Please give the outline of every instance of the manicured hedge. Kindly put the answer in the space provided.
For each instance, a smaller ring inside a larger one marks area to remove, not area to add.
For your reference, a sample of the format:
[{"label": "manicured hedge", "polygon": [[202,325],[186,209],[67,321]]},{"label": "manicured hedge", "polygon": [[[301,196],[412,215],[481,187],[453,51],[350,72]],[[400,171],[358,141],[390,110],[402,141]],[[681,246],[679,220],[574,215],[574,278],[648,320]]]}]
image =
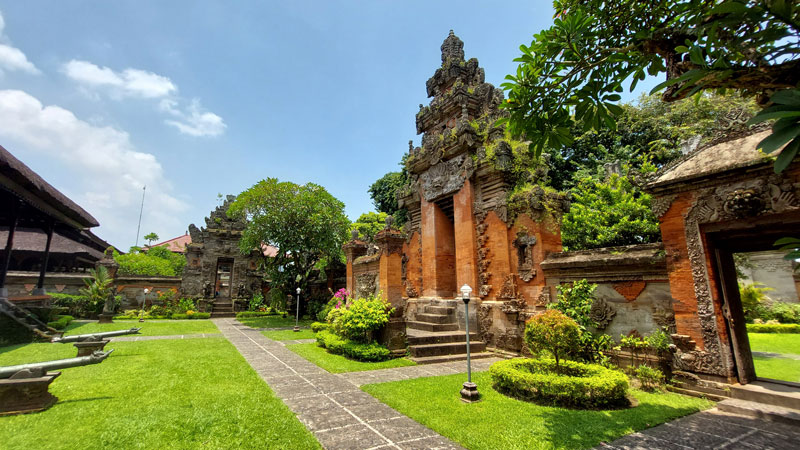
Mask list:
[{"label": "manicured hedge", "polygon": [[626,395],[629,384],[627,376],[621,372],[609,369],[597,364],[587,364],[570,361],[561,361],[559,365],[561,373],[555,373],[555,361],[550,359],[515,358],[498,362],[491,366],[490,371],[495,389],[507,395],[525,400],[530,400],[551,405],[585,408],[601,408],[627,406],[628,402]]},{"label": "manicured hedge", "polygon": [[67,327],[68,324],[74,320],[74,317],[69,315],[60,315],[56,316],[56,320],[48,323],[47,325],[52,328],[59,330],[61,330]]},{"label": "manicured hedge", "polygon": [[313,332],[317,333],[324,330],[330,330],[331,326],[330,324],[322,322],[313,322],[310,327]]},{"label": "manicured hedge", "polygon": [[746,324],[747,331],[753,333],[800,333],[800,324]]},{"label": "manicured hedge", "polygon": [[379,344],[375,343],[366,344],[354,342],[340,337],[326,330],[322,330],[316,333],[317,344],[321,347],[326,348],[330,353],[342,355],[346,357],[360,361],[371,362],[383,361],[389,359],[391,353],[388,348]]}]

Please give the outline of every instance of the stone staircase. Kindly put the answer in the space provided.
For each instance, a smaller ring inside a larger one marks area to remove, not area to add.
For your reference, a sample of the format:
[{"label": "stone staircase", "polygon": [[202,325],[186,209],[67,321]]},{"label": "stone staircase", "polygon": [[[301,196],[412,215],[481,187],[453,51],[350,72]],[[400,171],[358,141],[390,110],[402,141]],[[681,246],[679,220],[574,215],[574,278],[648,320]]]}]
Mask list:
[{"label": "stone staircase", "polygon": [[233,304],[231,300],[224,301],[226,300],[220,301],[218,300],[213,303],[213,306],[211,314],[211,318],[222,318],[235,317],[236,315],[233,309]]},{"label": "stone staircase", "polygon": [[0,314],[4,314],[12,320],[30,331],[38,340],[49,341],[54,337],[60,337],[63,333],[48,326],[34,315],[24,308],[17,305],[4,297],[0,297]]},{"label": "stone staircase", "polygon": [[[459,325],[456,321],[456,309],[452,300],[430,300],[425,304],[419,306],[413,320],[406,320],[406,331],[411,359],[419,364],[426,364],[462,360],[466,359],[466,332],[459,329]],[[470,332],[470,351],[472,360],[494,356],[492,353],[486,352],[486,344],[480,340],[477,332]]]}]

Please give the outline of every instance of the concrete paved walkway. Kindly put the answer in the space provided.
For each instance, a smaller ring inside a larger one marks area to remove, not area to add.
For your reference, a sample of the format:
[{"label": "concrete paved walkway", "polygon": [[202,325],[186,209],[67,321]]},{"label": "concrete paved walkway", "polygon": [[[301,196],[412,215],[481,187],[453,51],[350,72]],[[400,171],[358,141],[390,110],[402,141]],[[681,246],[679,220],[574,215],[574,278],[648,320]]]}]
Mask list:
[{"label": "concrete paved walkway", "polygon": [[600,445],[595,449],[618,450],[671,450],[694,449],[760,449],[793,450],[800,448],[800,427],[793,426],[722,412],[716,409],[711,409],[623,437],[610,443]]},{"label": "concrete paved walkway", "polygon": [[[279,342],[268,339],[258,331],[227,318],[213,320],[222,333],[239,351],[262,378],[327,449],[462,449],[458,445],[396,411],[359,389],[359,384],[340,374],[331,374],[289,350]],[[385,376],[394,378],[402,375],[393,373]],[[397,379],[412,377],[407,375]]]}]

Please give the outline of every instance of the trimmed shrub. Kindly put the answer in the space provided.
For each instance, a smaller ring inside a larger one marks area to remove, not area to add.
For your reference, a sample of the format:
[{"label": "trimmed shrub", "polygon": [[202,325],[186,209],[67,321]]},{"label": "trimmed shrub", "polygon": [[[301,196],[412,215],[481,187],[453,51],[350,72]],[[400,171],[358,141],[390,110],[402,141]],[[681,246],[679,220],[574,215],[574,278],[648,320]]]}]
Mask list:
[{"label": "trimmed shrub", "polygon": [[636,378],[640,381],[642,389],[651,392],[657,390],[665,381],[665,376],[660,370],[644,365],[642,365],[636,368],[635,373]]},{"label": "trimmed shrub", "polygon": [[334,320],[333,325],[336,334],[343,337],[357,342],[368,343],[372,341],[372,333],[385,325],[388,321],[393,309],[390,304],[378,296],[359,299],[352,302],[345,309],[339,308],[332,311],[342,311],[338,317]]},{"label": "trimmed shrub", "polygon": [[55,321],[49,322],[47,324],[48,326],[57,330],[62,330],[68,326],[74,319],[74,317],[69,315],[57,315]]},{"label": "trimmed shrub", "polygon": [[324,330],[329,330],[330,328],[330,324],[322,322],[313,322],[310,327],[312,331],[312,332],[317,333]]},{"label": "trimmed shrub", "polygon": [[338,336],[330,331],[323,330],[316,333],[317,344],[321,347],[326,348],[329,353],[341,355],[355,360],[367,362],[377,362],[389,359],[391,354],[390,350],[386,347],[376,343],[365,344],[352,341]]},{"label": "trimmed shrub", "polygon": [[87,318],[93,313],[98,313],[98,305],[101,312],[102,308],[102,305],[90,304],[89,299],[82,295],[76,295],[60,293],[48,293],[52,300],[55,306],[67,308],[67,313],[74,317],[80,317]]},{"label": "trimmed shrub", "polygon": [[555,371],[559,373],[559,359],[570,353],[575,353],[580,345],[580,329],[577,323],[560,311],[551,309],[533,317],[526,326],[524,336],[526,345],[532,354],[539,354],[543,349],[552,354],[555,359]]},{"label": "trimmed shrub", "polygon": [[585,408],[599,408],[620,407],[629,405],[626,395],[629,384],[627,376],[620,372],[606,368],[597,364],[588,364],[571,361],[561,361],[560,366],[561,374],[555,373],[556,365],[554,360],[543,359],[516,358],[495,363],[489,368],[494,388],[500,392],[516,398],[538,402],[549,405]]},{"label": "trimmed shrub", "polygon": [[178,314],[172,314],[171,318],[177,320],[183,320],[204,319],[210,319],[210,313],[201,313],[193,312],[190,314],[188,310],[186,314],[176,313]]},{"label": "trimmed shrub", "polygon": [[753,333],[800,333],[800,324],[746,324],[747,331]]}]

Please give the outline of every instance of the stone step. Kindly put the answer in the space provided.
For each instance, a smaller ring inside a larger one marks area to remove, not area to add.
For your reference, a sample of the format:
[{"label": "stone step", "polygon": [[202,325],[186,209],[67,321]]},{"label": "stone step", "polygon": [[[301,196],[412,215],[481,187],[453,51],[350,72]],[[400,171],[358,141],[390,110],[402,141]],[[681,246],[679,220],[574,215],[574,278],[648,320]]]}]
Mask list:
[{"label": "stone step", "polygon": [[730,398],[715,394],[692,389],[688,388],[684,388],[676,386],[671,385],[667,385],[666,388],[668,391],[678,393],[680,394],[698,398],[705,398],[712,401],[719,402],[725,400]]},{"label": "stone step", "polygon": [[417,321],[422,322],[432,323],[439,324],[444,324],[454,322],[454,319],[447,315],[435,314],[418,313],[415,317]]},{"label": "stone step", "polygon": [[[424,332],[417,330],[408,330],[411,332],[407,332],[407,341],[409,345],[419,345],[456,342],[465,342],[466,334],[460,331],[448,332]],[[470,333],[470,341],[475,342],[481,340],[477,333]]]},{"label": "stone step", "polygon": [[435,323],[424,322],[414,321],[407,321],[405,327],[418,330],[438,332],[445,331],[455,331],[459,329],[458,324],[454,323],[439,324]]},{"label": "stone step", "polygon": [[430,314],[434,314],[447,315],[451,314],[455,311],[455,307],[437,306],[427,305],[423,307],[423,313]]},{"label": "stone step", "polygon": [[[448,355],[421,357],[411,357],[410,359],[418,364],[428,364],[441,363],[466,360],[466,353],[462,354]],[[471,359],[479,359],[495,357],[498,356],[493,353],[487,352],[471,353]],[[466,366],[464,370],[466,373]]]},{"label": "stone step", "polygon": [[800,410],[800,388],[797,387],[763,381],[756,381],[756,382],[743,385],[731,385],[731,397],[735,399],[793,409]]},{"label": "stone step", "polygon": [[[409,345],[409,351],[412,357],[422,357],[448,355],[462,354],[466,355],[466,342],[452,342],[448,343],[444,343],[417,345]],[[470,346],[471,352],[483,352],[486,348],[486,344],[481,341],[471,341]]]},{"label": "stone step", "polygon": [[219,312],[213,311],[211,314],[211,318],[229,318],[236,317],[236,314],[233,312]]},{"label": "stone step", "polygon": [[725,389],[710,386],[706,386],[694,383],[689,383],[672,380],[672,386],[688,391],[695,391],[699,395],[694,395],[698,397],[708,394],[721,398],[730,398],[731,394],[728,385],[724,385]]},{"label": "stone step", "polygon": [[737,399],[727,399],[717,404],[717,408],[721,411],[769,421],[782,423],[795,426],[800,426],[800,410],[778,406],[759,403]]}]

